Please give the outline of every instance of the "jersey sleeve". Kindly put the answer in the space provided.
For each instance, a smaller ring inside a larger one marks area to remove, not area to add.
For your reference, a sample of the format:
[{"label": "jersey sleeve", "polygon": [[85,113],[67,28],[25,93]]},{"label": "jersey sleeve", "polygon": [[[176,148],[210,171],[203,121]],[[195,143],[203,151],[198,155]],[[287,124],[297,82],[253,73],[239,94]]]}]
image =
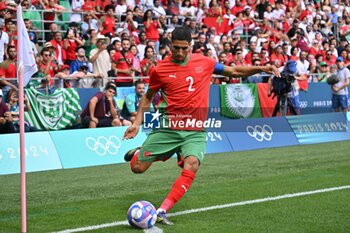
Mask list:
[{"label": "jersey sleeve", "polygon": [[150,72],[149,70],[149,75],[150,79],[149,86],[150,89],[156,92],[163,87],[162,86],[162,85],[159,75],[156,70],[155,67],[151,67]]}]

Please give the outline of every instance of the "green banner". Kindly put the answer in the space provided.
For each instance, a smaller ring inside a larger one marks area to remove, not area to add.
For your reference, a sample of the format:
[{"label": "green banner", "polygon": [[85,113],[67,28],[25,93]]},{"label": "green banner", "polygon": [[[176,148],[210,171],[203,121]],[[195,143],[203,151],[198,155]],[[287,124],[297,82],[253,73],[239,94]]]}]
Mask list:
[{"label": "green banner", "polygon": [[71,126],[75,124],[79,118],[79,115],[81,111],[80,101],[79,96],[77,90],[73,88],[63,89],[56,89],[55,92],[50,95],[47,95],[38,91],[33,88],[24,90],[26,91],[26,96],[30,104],[31,110],[25,113],[25,119],[33,126],[40,130],[57,130],[66,128]]},{"label": "green banner", "polygon": [[226,117],[238,119],[236,118],[257,118],[262,117],[258,95],[258,90],[257,85],[253,84],[230,84],[228,85],[220,85],[220,94],[221,110],[221,114]]}]

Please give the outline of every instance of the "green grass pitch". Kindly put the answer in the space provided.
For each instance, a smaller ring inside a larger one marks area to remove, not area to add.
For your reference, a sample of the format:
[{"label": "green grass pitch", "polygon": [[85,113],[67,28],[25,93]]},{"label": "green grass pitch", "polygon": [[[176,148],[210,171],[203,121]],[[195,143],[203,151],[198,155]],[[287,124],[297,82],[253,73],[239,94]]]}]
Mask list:
[{"label": "green grass pitch", "polygon": [[[169,212],[173,213],[193,209],[276,196],[291,193],[296,193],[346,185],[350,185],[350,141],[298,146],[209,155],[205,159],[191,188],[181,201]],[[164,163],[160,162],[156,163],[144,174],[132,174],[128,164],[123,164],[32,173],[27,174],[27,231],[35,233],[52,232],[126,220],[126,212],[130,205],[137,200],[146,200],[158,207],[168,192],[173,182],[181,172],[174,159]],[[175,226],[156,225],[166,233],[175,232],[280,232],[350,232],[350,189],[336,191],[272,201],[232,207],[170,217]],[[20,209],[20,175],[12,175],[0,176],[0,233],[21,232]],[[143,232],[126,225],[120,225],[87,232]]]}]

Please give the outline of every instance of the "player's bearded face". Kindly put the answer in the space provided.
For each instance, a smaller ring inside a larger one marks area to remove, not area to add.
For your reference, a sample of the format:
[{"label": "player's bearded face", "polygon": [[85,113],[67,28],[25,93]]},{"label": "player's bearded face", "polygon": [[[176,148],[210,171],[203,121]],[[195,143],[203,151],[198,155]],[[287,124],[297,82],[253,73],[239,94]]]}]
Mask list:
[{"label": "player's bearded face", "polygon": [[186,58],[188,54],[189,48],[190,50],[190,46],[189,42],[188,42],[184,40],[176,40],[172,42],[171,51],[172,49],[172,59],[176,61],[177,62],[183,62]]}]

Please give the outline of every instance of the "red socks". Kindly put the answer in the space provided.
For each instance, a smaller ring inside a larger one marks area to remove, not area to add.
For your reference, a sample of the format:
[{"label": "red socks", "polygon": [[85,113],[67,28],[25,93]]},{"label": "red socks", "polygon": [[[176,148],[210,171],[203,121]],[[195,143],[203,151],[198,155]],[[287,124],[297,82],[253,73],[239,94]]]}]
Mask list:
[{"label": "red socks", "polygon": [[140,150],[137,150],[134,154],[130,162],[130,166],[132,169],[133,165],[138,158],[138,153],[139,155]]},{"label": "red socks", "polygon": [[170,210],[183,196],[189,188],[190,188],[195,177],[195,173],[191,171],[183,169],[181,174],[174,183],[168,195],[160,207],[160,209],[164,209],[166,211]]}]

